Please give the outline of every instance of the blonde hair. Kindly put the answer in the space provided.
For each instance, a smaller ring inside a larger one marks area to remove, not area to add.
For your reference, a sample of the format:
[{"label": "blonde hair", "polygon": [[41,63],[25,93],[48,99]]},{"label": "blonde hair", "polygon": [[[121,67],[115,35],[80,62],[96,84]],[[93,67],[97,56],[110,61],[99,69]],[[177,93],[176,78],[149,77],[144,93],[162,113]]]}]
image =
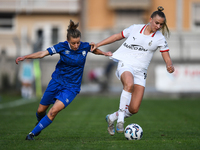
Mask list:
[{"label": "blonde hair", "polygon": [[164,23],[161,29],[162,30],[162,34],[166,37],[169,37],[170,36],[170,32],[166,22],[167,22],[166,19],[165,14],[163,12],[164,8],[161,6],[160,5],[157,9],[157,11],[155,11],[152,13],[151,18],[153,18],[157,15],[163,18],[164,18]]}]

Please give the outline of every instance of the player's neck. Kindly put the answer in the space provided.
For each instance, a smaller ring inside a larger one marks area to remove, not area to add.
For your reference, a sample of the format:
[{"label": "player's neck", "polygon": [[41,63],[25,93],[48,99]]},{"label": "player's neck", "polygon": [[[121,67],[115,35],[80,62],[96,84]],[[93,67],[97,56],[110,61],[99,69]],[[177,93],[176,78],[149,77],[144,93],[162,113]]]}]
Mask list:
[{"label": "player's neck", "polygon": [[148,23],[145,29],[144,28],[144,33],[142,34],[147,35],[149,35],[155,32],[153,30],[152,32],[150,25]]}]

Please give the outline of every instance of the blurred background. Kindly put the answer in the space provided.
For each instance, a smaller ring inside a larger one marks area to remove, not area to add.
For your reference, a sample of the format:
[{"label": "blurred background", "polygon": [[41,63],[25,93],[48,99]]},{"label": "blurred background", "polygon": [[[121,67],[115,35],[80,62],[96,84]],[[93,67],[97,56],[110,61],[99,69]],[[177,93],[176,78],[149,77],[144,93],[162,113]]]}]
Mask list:
[{"label": "blurred background", "polygon": [[[43,50],[59,42],[66,40],[66,34],[70,19],[80,23],[79,29],[82,33],[82,41],[87,42],[98,42],[111,35],[119,32],[133,24],[142,24],[148,22],[153,11],[157,10],[157,6],[163,6],[171,36],[167,40],[170,50],[170,54],[174,64],[176,71],[172,74],[167,73],[164,62],[159,51],[155,53],[148,70],[145,96],[149,97],[152,96],[176,97],[193,96],[198,97],[200,94],[200,52],[199,48],[200,42],[200,0],[169,0],[165,1],[157,0],[0,0],[0,93],[13,93],[11,92],[21,93],[23,97],[28,97],[35,96],[40,97],[46,88],[56,64],[59,59],[59,55],[50,56],[40,60],[28,61],[29,65],[22,63],[15,65],[15,59],[20,56]],[[89,54],[86,62],[83,79],[81,94],[90,94],[103,93],[111,95],[120,94],[122,89],[122,85],[115,75],[116,65],[113,61],[106,57]],[[107,46],[99,48],[104,51],[115,51],[121,45],[123,40]],[[32,88],[28,91],[22,91],[29,88]]]}]

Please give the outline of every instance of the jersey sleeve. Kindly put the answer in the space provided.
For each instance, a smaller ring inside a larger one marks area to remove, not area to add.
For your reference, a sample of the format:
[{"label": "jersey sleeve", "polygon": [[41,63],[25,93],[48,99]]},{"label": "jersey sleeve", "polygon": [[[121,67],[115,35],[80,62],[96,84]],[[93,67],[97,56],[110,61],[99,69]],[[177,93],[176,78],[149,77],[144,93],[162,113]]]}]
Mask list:
[{"label": "jersey sleeve", "polygon": [[60,47],[60,43],[57,44],[48,48],[47,49],[50,55],[57,54],[55,53],[60,53],[62,50],[61,45]]},{"label": "jersey sleeve", "polygon": [[166,39],[164,37],[160,40],[159,41],[159,46],[160,52],[164,52],[169,51],[169,49]]},{"label": "jersey sleeve", "polygon": [[91,49],[91,45],[89,45],[88,50],[88,52],[92,52]]},{"label": "jersey sleeve", "polygon": [[131,26],[125,29],[121,32],[123,37],[125,38],[129,37],[130,34],[133,29],[134,25]]},{"label": "jersey sleeve", "polygon": [[84,43],[84,48],[87,52],[91,52],[91,45],[87,42]]}]

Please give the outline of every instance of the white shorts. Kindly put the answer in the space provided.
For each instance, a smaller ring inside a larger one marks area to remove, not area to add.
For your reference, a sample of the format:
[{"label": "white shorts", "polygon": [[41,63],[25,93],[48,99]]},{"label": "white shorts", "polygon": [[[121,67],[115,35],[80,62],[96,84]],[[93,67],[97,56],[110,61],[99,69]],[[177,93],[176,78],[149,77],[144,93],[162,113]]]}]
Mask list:
[{"label": "white shorts", "polygon": [[131,72],[134,78],[134,84],[137,84],[145,87],[146,83],[147,71],[145,70],[136,69],[132,66],[121,61],[120,62],[119,60],[118,65],[116,72],[116,75],[120,81],[121,77],[121,76],[123,72],[127,71]]}]

